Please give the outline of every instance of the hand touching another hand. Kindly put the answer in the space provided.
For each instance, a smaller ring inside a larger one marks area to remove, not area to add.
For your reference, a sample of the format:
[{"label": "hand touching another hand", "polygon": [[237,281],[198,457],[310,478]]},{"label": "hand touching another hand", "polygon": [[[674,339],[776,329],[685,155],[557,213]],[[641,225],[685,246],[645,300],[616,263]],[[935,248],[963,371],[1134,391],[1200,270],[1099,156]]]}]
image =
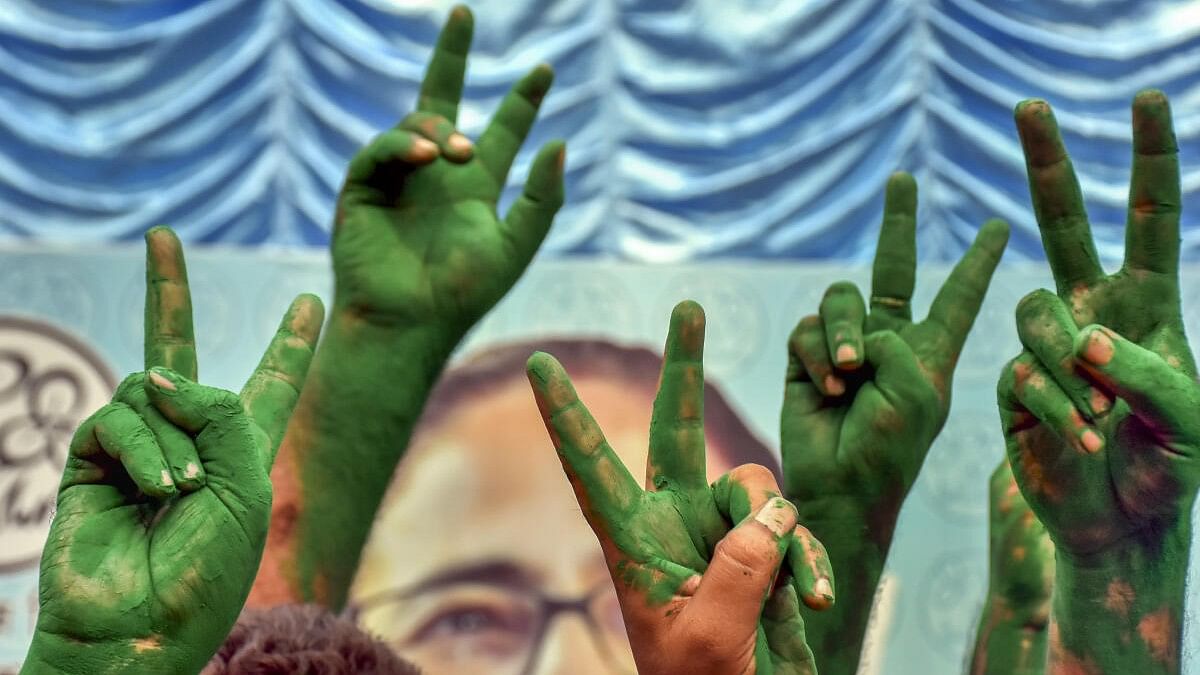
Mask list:
[{"label": "hand touching another hand", "polygon": [[910,300],[914,291],[916,266],[916,185],[910,175],[899,173],[888,181],[883,222],[874,264],[869,312],[857,288],[847,281],[832,285],[823,297],[819,314],[803,318],[789,339],[789,361],[781,423],[785,493],[797,503],[802,521],[828,546],[833,566],[843,581],[839,606],[826,614],[808,617],[809,637],[825,673],[850,675],[856,671],[876,586],[882,571],[900,510],[949,411],[953,373],[961,351],[1008,239],[1008,226],[1000,221],[989,221],[938,292],[924,321],[913,322]]},{"label": "hand touching another hand", "polygon": [[158,227],[147,234],[146,371],[129,376],[118,388],[112,401],[86,420],[74,435],[59,492],[56,513],[42,558],[39,615],[34,639],[22,673],[196,673],[203,667],[235,622],[253,580],[265,542],[272,492],[267,473],[303,381],[324,313],[314,296],[301,296],[293,303],[255,372],[239,395],[197,384],[190,300],[182,250],[172,231]]},{"label": "hand touching another hand", "polygon": [[1160,91],[1140,92],[1133,103],[1134,153],[1123,268],[1107,276],[1098,262],[1078,182],[1048,104],[1030,100],[1017,107],[1016,119],[1026,157],[1035,212],[1058,292],[1038,291],[1024,298],[1017,309],[1017,323],[1024,350],[1007,368],[997,389],[1010,460],[1019,488],[1056,545],[1057,566],[1050,643],[1049,671],[1177,673],[1179,669],[1184,583],[1191,540],[1191,511],[1200,479],[1200,387],[1182,325],[1178,276],[1180,192],[1177,152],[1167,101]]},{"label": "hand touching another hand", "polygon": [[[667,341],[660,387],[654,406],[645,491],[632,478],[577,395],[563,369],[551,356],[539,353],[529,358],[528,373],[538,406],[587,520],[598,537],[616,588],[640,674],[816,673],[799,614],[799,598],[811,607],[826,608],[833,602],[832,573],[821,544],[797,523],[796,509],[781,496],[771,472],[758,465],[743,465],[709,486],[705,476],[702,357],[705,317],[697,304],[685,301],[675,308]],[[776,575],[784,562],[793,583],[776,586]]]}]

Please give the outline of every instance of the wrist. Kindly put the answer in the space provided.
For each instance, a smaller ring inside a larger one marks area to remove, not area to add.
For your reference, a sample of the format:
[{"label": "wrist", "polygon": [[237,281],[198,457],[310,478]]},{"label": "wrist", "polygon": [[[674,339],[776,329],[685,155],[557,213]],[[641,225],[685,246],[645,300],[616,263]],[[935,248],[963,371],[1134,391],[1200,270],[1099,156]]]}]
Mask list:
[{"label": "wrist", "polygon": [[1056,578],[1053,603],[1054,623],[1052,627],[1061,648],[1050,659],[1090,661],[1105,672],[1178,673],[1180,660],[1184,600],[1191,532],[1190,522],[1184,519],[1174,527],[1149,534],[1135,533],[1100,551],[1083,554],[1057,549],[1056,554]]},{"label": "wrist", "polygon": [[866,502],[861,497],[841,495],[825,495],[793,500],[798,510],[800,524],[811,530],[827,547],[834,546],[850,550],[866,556],[864,562],[877,559],[880,569],[886,558],[898,519],[899,509]]}]

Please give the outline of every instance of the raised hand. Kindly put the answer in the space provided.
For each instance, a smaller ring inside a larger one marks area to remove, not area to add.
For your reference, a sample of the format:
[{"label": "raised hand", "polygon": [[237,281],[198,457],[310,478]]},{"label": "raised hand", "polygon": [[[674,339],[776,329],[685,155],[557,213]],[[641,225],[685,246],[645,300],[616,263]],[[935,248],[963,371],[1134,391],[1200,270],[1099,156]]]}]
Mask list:
[{"label": "raised hand", "polygon": [[992,474],[990,481],[990,569],[987,601],[980,621],[970,673],[974,675],[1041,675],[1046,670],[1047,636],[1054,576],[1054,548],[1043,527],[1021,495],[1006,458]]},{"label": "raised hand", "polygon": [[[547,354],[537,353],[528,360],[528,375],[542,416],[585,516],[599,540],[615,583],[639,673],[816,673],[799,613],[799,600],[814,608],[827,608],[833,601],[832,574],[822,544],[797,523],[796,509],[781,496],[770,471],[754,464],[738,467],[711,486],[706,481],[703,418],[703,311],[693,302],[684,302],[675,307],[667,340],[660,386],[654,405],[645,491],[631,476],[575,392],[560,364]],[[793,583],[777,586],[775,577],[783,563]]]},{"label": "raised hand", "polygon": [[1017,106],[1016,119],[1027,161],[1034,207],[1058,292],[1032,292],[1017,307],[1017,323],[1024,350],[1005,370],[998,391],[1010,462],[1021,491],[1055,543],[1057,562],[1049,669],[1090,668],[1100,672],[1178,672],[1184,584],[1191,534],[1190,512],[1200,481],[1200,429],[1195,412],[1200,406],[1200,387],[1182,325],[1178,276],[1180,193],[1178,158],[1167,99],[1160,91],[1140,92],[1133,103],[1134,152],[1124,266],[1108,276],[1098,262],[1076,177],[1048,104],[1031,100]]},{"label": "raised hand", "polygon": [[546,64],[535,68],[514,86],[475,145],[455,129],[473,26],[472,14],[464,5],[453,9],[440,37],[421,88],[416,111],[374,140],[353,158],[339,200],[332,247],[337,286],[337,307],[353,310],[371,321],[429,326],[461,334],[494,305],[517,280],[543,240],[563,199],[562,177],[565,148],[561,142],[547,143],[535,158],[524,191],[503,219],[497,218],[496,207],[511,166],[551,84],[554,72]]},{"label": "raised hand", "polygon": [[116,390],[113,400],[81,424],[72,442],[41,567],[40,610],[34,639],[22,673],[198,673],[224,639],[240,611],[256,572],[266,537],[272,493],[268,475],[276,449],[303,382],[324,314],[319,300],[312,296],[297,297],[240,396],[195,383],[197,369],[187,277],[180,243],[169,229],[159,227],[147,233],[146,371],[129,376]]},{"label": "raised hand", "polygon": [[523,193],[501,219],[495,210],[510,169],[553,79],[549,66],[538,66],[514,86],[475,145],[455,129],[474,20],[465,6],[452,10],[431,58],[415,112],[371,142],[353,158],[338,203],[332,243],[336,291],[334,307],[306,389],[272,475],[276,491],[270,539],[250,603],[262,607],[284,602],[316,602],[339,610],[343,605],[376,511],[431,388],[458,341],[516,282],[537,250],[563,200],[564,144],[548,142],[534,159]]},{"label": "raised hand", "polygon": [[910,175],[898,172],[889,180],[874,267],[869,311],[857,288],[847,281],[834,284],[826,291],[818,314],[802,318],[789,339],[789,361],[781,423],[785,493],[798,504],[802,520],[828,547],[833,565],[843,580],[840,604],[829,613],[808,618],[809,639],[826,673],[850,675],[855,672],[874,594],[901,507],[918,474],[928,450],[949,414],[953,370],[1007,241],[1009,227],[1001,221],[988,221],[939,291],[924,321],[913,322],[910,301],[914,290],[916,265],[916,184]]}]

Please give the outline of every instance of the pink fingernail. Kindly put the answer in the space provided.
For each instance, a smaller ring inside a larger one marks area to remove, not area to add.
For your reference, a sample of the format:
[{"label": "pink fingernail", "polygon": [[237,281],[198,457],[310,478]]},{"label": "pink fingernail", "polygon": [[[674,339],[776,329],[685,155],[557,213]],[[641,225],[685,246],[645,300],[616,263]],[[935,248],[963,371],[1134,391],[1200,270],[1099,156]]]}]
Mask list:
[{"label": "pink fingernail", "polygon": [[411,150],[411,154],[417,158],[427,158],[436,156],[438,153],[438,148],[436,144],[427,139],[418,137],[413,140],[413,144]]},{"label": "pink fingernail", "polygon": [[833,601],[833,592],[832,587],[828,579],[822,577],[815,582],[814,591],[816,594],[829,601]]},{"label": "pink fingernail", "polygon": [[1104,443],[1100,435],[1091,429],[1087,429],[1080,436],[1083,446],[1088,452],[1093,454],[1099,451],[1103,447]]},{"label": "pink fingernail", "polygon": [[1095,328],[1088,337],[1086,346],[1082,355],[1086,360],[1096,365],[1104,366],[1110,362],[1113,356],[1114,350],[1114,345],[1110,337],[1101,330]]},{"label": "pink fingernail", "polygon": [[457,153],[464,153],[469,152],[473,147],[471,142],[468,138],[461,134],[455,133],[449,137],[448,143]]},{"label": "pink fingernail", "polygon": [[824,384],[827,394],[831,396],[839,396],[845,393],[845,384],[841,379],[833,375],[827,375],[824,379]]},{"label": "pink fingernail", "polygon": [[170,391],[176,391],[176,387],[172,382],[156,372],[151,371],[149,374],[149,378],[154,385],[162,389]]},{"label": "pink fingernail", "polygon": [[838,364],[845,364],[857,362],[858,353],[854,346],[848,343],[838,346],[835,357]]}]

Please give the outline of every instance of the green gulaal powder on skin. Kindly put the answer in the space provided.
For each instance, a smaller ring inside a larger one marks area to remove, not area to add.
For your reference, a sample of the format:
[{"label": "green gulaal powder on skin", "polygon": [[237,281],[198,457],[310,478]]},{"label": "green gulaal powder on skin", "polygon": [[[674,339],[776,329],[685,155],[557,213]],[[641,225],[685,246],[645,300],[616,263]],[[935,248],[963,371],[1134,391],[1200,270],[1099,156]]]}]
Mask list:
[{"label": "green gulaal powder on skin", "polygon": [[302,295],[294,302],[241,396],[201,385],[169,366],[196,373],[190,298],[182,249],[176,236],[166,227],[147,232],[146,371],[131,375],[118,387],[113,401],[83,422],[72,441],[41,566],[38,622],[22,673],[141,673],[198,672],[222,642],[240,612],[257,568],[266,536],[271,497],[268,474],[275,449],[304,378],[324,313],[318,299]]},{"label": "green gulaal powder on skin", "polygon": [[[640,667],[660,667],[641,642],[667,630],[672,621],[688,622],[697,585],[710,566],[720,541],[750,521],[772,522],[771,505],[788,510],[794,524],[795,510],[777,494],[773,476],[764,467],[741,466],[709,486],[705,473],[705,440],[703,424],[703,311],[695,302],[684,301],[674,309],[667,338],[662,373],[652,415],[647,477],[651,490],[643,490],[606,441],[601,430],[579,398],[560,364],[547,354],[537,353],[528,360],[527,371],[537,404],[584,513],[599,538],[617,588]],[[799,560],[808,576],[773,592],[768,587],[756,605],[762,615],[744,638],[753,641],[757,673],[814,673],[798,610],[797,591],[817,604],[832,602],[832,576],[823,548],[805,531],[793,533],[775,537],[778,557],[787,557],[793,569]],[[829,593],[818,594],[817,577],[824,579]],[[685,636],[690,625],[669,628]]]},{"label": "green gulaal powder on skin", "polygon": [[889,179],[868,304],[853,283],[835,282],[824,295],[818,313],[801,319],[789,339],[789,359],[781,421],[781,446],[786,494],[800,511],[800,521],[827,547],[829,558],[842,581],[838,603],[829,612],[805,612],[807,633],[824,675],[852,675],[856,672],[875,591],[884,566],[900,509],[949,413],[952,379],[957,360],[1008,240],[1008,225],[997,220],[987,222],[937,294],[924,321],[913,322],[911,303],[916,277],[916,183],[910,175],[898,172]]},{"label": "green gulaal powder on skin", "polygon": [[981,615],[969,675],[1041,675],[1045,670],[1049,621],[1054,575],[1054,548],[1044,528],[1021,495],[1006,458],[1000,464],[990,479],[989,586],[986,603]]},{"label": "green gulaal powder on skin", "polygon": [[1154,90],[1139,93],[1133,102],[1133,162],[1124,266],[1114,274],[1105,274],[1096,255],[1079,185],[1049,105],[1040,100],[1018,104],[1015,115],[1025,153],[1034,207],[1058,292],[1039,291],[1023,299],[1016,316],[1024,351],[1006,367],[997,390],[1010,463],[1021,492],[1054,541],[1056,554],[1053,611],[1048,640],[1048,671],[1090,673],[1179,673],[1184,589],[1191,535],[1191,511],[1200,481],[1200,427],[1194,419],[1200,400],[1195,364],[1183,331],[1178,277],[1180,190],[1177,150],[1166,96]]},{"label": "green gulaal powder on skin", "polygon": [[337,610],[343,606],[373,519],[434,382],[461,337],[507,293],[529,264],[563,201],[564,143],[555,140],[542,147],[533,162],[523,193],[501,219],[495,209],[511,166],[554,79],[550,66],[540,65],[516,83],[474,145],[455,128],[473,27],[471,11],[458,5],[450,13],[427,68],[415,112],[374,139],[352,159],[338,200],[332,243],[336,291],[332,317],[274,476],[278,491],[272,536],[252,603],[316,602]]}]

